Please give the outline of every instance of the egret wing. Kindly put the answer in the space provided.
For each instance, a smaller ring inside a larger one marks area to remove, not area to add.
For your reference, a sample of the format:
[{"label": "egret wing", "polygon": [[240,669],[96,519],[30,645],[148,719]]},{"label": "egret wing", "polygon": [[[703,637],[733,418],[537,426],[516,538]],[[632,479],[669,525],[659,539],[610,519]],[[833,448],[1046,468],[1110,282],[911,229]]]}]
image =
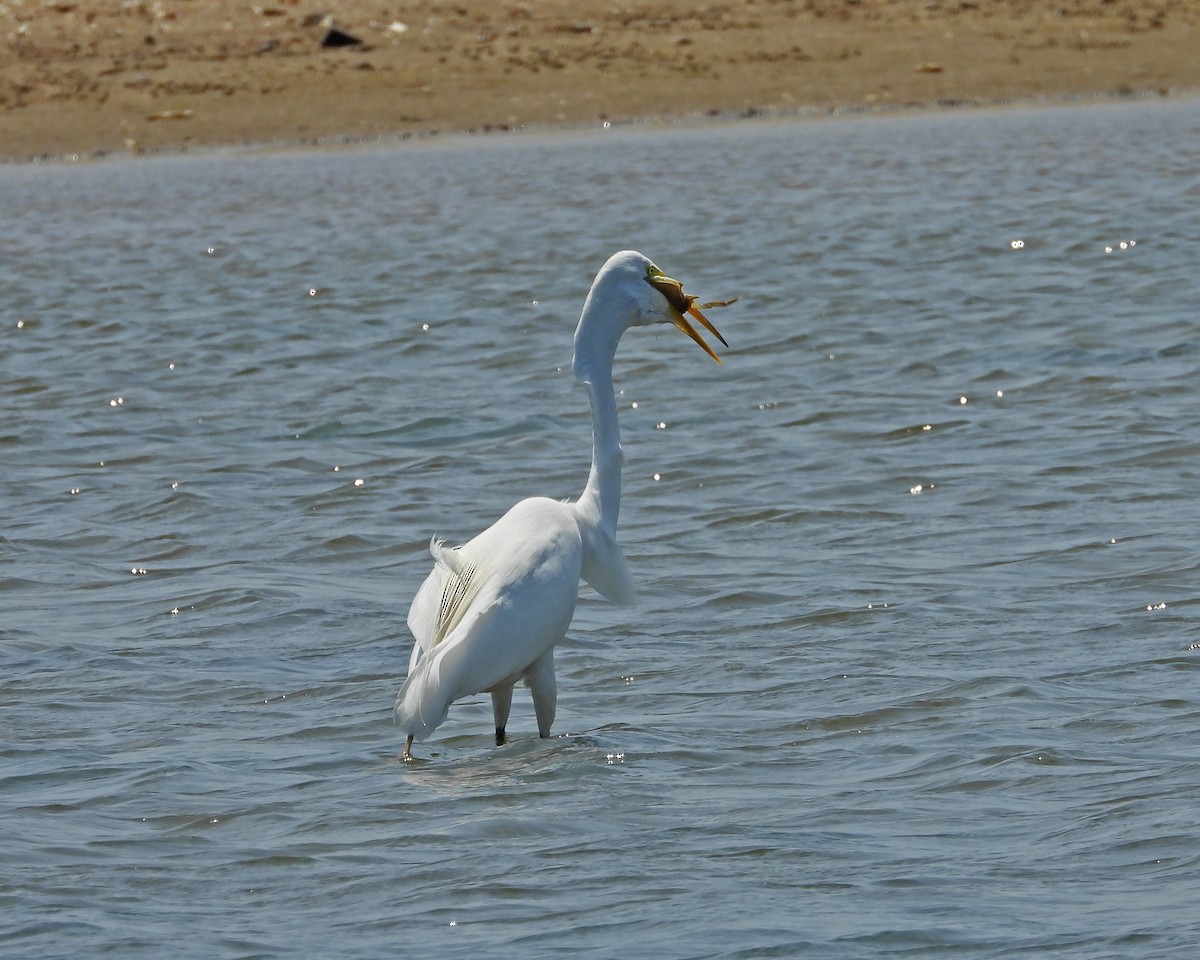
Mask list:
[{"label": "egret wing", "polygon": [[566,633],[577,599],[582,553],[578,529],[566,507],[551,500],[524,501],[489,529],[455,551],[435,543],[438,562],[414,601],[409,620],[421,651],[410,664],[410,672],[397,698],[397,718],[418,741],[440,724],[453,700],[515,682]]},{"label": "egret wing", "polygon": [[462,548],[451,548],[435,537],[430,541],[430,550],[436,565],[422,585],[411,604],[407,622],[416,642],[410,664],[410,671],[420,657],[429,653],[452,632],[469,608],[487,579],[484,565],[469,551],[465,553]]}]

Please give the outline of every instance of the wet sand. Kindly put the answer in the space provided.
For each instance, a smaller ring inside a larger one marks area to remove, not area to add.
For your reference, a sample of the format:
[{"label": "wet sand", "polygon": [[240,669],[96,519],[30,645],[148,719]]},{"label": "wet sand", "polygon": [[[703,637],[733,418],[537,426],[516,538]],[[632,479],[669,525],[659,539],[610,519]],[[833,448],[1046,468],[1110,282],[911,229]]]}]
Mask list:
[{"label": "wet sand", "polygon": [[1200,88],[1200,0],[734,0],[707,3],[688,0],[262,0],[0,0],[0,35],[5,63],[0,91],[0,160],[138,153],[240,145],[326,143],[404,135],[765,114],[777,115],[1008,103],[1014,101],[1191,94]]}]

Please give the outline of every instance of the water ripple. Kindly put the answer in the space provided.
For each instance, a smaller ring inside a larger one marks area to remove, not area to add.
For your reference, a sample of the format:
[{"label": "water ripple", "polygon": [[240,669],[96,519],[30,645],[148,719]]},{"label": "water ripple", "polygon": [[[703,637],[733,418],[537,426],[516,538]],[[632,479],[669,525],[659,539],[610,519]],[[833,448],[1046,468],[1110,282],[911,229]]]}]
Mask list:
[{"label": "water ripple", "polygon": [[[216,955],[377,957],[401,944],[419,955],[731,957],[1189,957],[1200,934],[1193,901],[1200,854],[1189,817],[1197,775],[1200,532],[1195,521],[1196,301],[1194,103],[437,143],[373,150],[0,169],[7,303],[0,329],[0,518],[0,702],[6,956],[158,956],[183,940]],[[570,333],[592,272],[613,249],[641,247],[703,296],[742,296],[719,323],[733,345],[718,368],[670,329],[631,331],[616,366],[627,466],[620,532],[643,598],[618,609],[585,590],[559,664],[557,736],[538,741],[527,696],[518,695],[507,746],[494,747],[486,694],[457,704],[419,763],[402,764],[389,708],[407,660],[406,604],[427,570],[430,534],[464,540],[525,495],[575,496],[586,478],[590,438],[585,395],[570,376]]]}]

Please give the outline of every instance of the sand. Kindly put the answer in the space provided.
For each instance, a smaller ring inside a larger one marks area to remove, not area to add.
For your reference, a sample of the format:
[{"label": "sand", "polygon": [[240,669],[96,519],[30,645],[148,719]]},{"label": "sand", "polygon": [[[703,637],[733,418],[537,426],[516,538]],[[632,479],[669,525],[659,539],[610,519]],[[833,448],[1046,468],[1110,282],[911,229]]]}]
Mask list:
[{"label": "sand", "polygon": [[[1200,0],[509,0],[98,0],[0,0],[0,38],[5,54],[0,96],[0,160],[91,157],[230,146],[345,142],[396,136],[628,122],[669,122],[714,116],[798,115],[1083,98],[1189,95],[1200,89]],[[332,27],[359,42],[323,47]]]}]

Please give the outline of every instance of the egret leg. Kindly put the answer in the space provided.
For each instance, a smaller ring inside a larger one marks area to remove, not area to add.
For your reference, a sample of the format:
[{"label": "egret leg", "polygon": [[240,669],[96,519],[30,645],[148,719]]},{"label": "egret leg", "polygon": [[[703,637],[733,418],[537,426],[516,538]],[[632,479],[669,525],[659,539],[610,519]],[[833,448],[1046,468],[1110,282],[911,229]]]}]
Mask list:
[{"label": "egret leg", "polygon": [[506,741],[506,725],[510,713],[513,690],[513,685],[509,684],[491,691],[495,724],[495,741],[497,746],[503,745]]},{"label": "egret leg", "polygon": [[524,678],[532,694],[540,738],[549,738],[551,729],[556,713],[556,682],[553,657],[553,647],[534,662],[526,672]]},{"label": "egret leg", "polygon": [[405,745],[401,755],[401,760],[406,762],[411,761],[415,758],[411,755],[411,749],[414,739],[413,735],[408,735],[406,739]]}]

